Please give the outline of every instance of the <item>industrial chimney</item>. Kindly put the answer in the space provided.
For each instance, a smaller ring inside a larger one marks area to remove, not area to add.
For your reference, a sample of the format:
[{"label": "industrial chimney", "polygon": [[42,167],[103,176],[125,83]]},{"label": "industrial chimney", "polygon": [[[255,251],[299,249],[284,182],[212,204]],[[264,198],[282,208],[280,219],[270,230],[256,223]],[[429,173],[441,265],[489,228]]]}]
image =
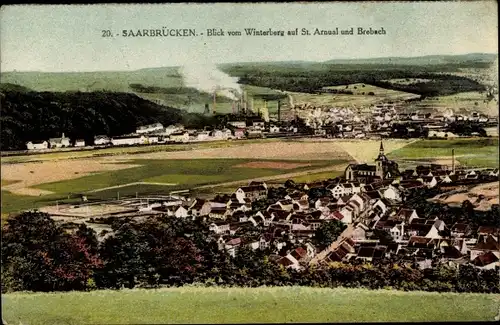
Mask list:
[{"label": "industrial chimney", "polygon": [[281,103],[279,99],[277,104],[278,114],[278,124],[280,124],[281,120]]},{"label": "industrial chimney", "polygon": [[216,113],[216,92],[214,89],[213,98],[213,115],[217,114]]},{"label": "industrial chimney", "polygon": [[248,102],[247,91],[244,91],[242,96],[242,100],[243,108],[245,111],[248,109]]}]

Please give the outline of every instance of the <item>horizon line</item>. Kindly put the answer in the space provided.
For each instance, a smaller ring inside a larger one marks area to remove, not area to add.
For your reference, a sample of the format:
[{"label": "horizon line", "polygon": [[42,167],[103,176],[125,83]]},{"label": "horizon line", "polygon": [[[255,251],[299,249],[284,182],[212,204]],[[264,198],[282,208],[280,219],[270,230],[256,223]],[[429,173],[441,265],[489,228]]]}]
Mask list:
[{"label": "horizon line", "polygon": [[[218,63],[212,63],[200,64],[203,65],[212,65],[219,66],[224,65],[258,63],[277,63],[298,62],[322,64],[332,64],[328,61],[355,61],[372,60],[391,59],[393,58],[402,59],[423,58],[437,56],[449,57],[454,56],[479,55],[494,55],[498,56],[498,52],[465,52],[467,53],[453,54],[430,54],[411,56],[391,56],[369,57],[347,58],[334,58],[321,61],[315,60],[299,60],[295,59],[270,61],[266,60],[262,61],[237,61]],[[63,71],[54,71],[32,70],[20,70],[16,69],[5,71],[0,71],[0,73],[10,73],[14,72],[23,73],[94,73],[117,72],[130,72],[150,69],[173,68],[178,68],[187,65],[185,64],[176,64],[178,65],[164,66],[155,66],[134,69],[104,70],[83,70],[73,71],[69,70]]]}]

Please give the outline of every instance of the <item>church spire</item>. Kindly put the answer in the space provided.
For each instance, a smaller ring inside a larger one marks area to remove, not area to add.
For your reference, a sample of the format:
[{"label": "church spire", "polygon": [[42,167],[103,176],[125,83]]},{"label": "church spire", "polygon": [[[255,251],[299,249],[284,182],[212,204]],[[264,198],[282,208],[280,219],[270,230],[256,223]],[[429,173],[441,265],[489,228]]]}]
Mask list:
[{"label": "church spire", "polygon": [[382,154],[384,154],[384,149],[382,140],[381,139],[379,153]]}]

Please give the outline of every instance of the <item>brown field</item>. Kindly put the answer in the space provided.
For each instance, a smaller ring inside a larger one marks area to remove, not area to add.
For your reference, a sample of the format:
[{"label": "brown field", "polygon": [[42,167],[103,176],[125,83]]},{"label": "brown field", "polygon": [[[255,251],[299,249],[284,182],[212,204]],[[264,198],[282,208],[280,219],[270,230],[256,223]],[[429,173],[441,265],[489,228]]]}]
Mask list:
[{"label": "brown field", "polygon": [[[224,158],[245,159],[273,159],[296,160],[323,160],[327,156],[333,159],[341,159],[352,160],[348,153],[334,142],[331,142],[327,144],[318,142],[297,142],[280,141],[278,142],[271,142],[253,143],[245,145],[231,147],[211,148],[184,151],[168,152],[158,152],[132,155],[114,156],[114,158],[122,160],[127,159],[211,159]],[[319,159],[318,155],[323,155]]]},{"label": "brown field", "polygon": [[[359,163],[372,163],[374,159],[378,156],[380,144],[380,140],[334,140],[340,148],[341,148],[351,156]],[[399,149],[419,140],[405,140],[393,139],[387,140],[387,139],[383,141],[385,155],[395,150]]]},{"label": "brown field", "polygon": [[262,161],[253,161],[255,162],[250,162],[234,166],[234,167],[245,168],[257,168],[262,169],[260,168],[275,169],[282,169],[284,170],[310,166],[310,164],[304,163],[288,163],[284,162]]},{"label": "brown field", "polygon": [[9,184],[2,187],[2,190],[6,190],[15,194],[36,196],[50,194],[51,192],[44,190],[32,188],[32,186],[46,183],[79,178],[94,173],[102,171],[109,171],[136,167],[139,165],[125,164],[116,164],[117,161],[114,157],[113,160],[100,158],[94,158],[92,159],[73,159],[23,163],[15,164],[2,164],[1,178],[7,180],[15,180],[19,182]]},{"label": "brown field", "polygon": [[[474,187],[466,191],[449,195],[445,193],[437,196],[432,199],[432,201],[446,204],[455,205],[461,205],[463,201],[468,200],[474,205],[476,210],[486,211],[490,209],[492,204],[499,204],[499,198],[498,194],[499,188],[499,182],[491,182],[493,183],[482,184]],[[479,196],[485,196],[480,199]]]},{"label": "brown field", "polygon": [[[71,159],[62,157],[52,160],[7,164],[2,164],[1,178],[5,181],[2,190],[6,190],[15,194],[37,196],[51,194],[49,191],[32,188],[32,186],[47,183],[79,178],[94,173],[137,167],[140,166],[135,164],[118,164],[118,162],[125,162],[138,159],[222,159],[230,158],[251,159],[314,160],[338,160],[372,162],[377,156],[380,142],[375,140],[361,140],[305,139],[301,141],[260,142],[230,147],[206,148],[182,151],[162,151],[138,154],[124,154],[92,158]],[[303,163],[263,162],[258,161],[239,167],[256,168],[291,169],[308,165]],[[386,153],[409,144],[412,141],[398,140],[385,140],[384,145]]]}]

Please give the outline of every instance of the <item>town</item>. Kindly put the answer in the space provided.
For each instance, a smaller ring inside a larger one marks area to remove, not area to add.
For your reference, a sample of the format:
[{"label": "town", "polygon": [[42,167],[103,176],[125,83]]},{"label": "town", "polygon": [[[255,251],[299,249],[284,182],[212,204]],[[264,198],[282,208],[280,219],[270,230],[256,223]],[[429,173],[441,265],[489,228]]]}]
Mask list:
[{"label": "town", "polygon": [[[90,202],[83,195],[81,204],[51,206],[39,209],[62,223],[70,220],[74,227],[83,222],[99,232],[99,240],[104,240],[113,233],[111,225],[118,220],[144,219],[158,217],[200,221],[222,250],[234,258],[242,247],[268,251],[270,260],[286,268],[301,270],[307,265],[326,264],[333,262],[354,263],[358,261],[375,262],[387,258],[404,264],[415,265],[422,270],[443,264],[455,266],[469,264],[480,269],[494,269],[500,265],[500,228],[498,224],[498,168],[466,169],[462,167],[433,164],[417,166],[413,169],[400,170],[397,162],[389,160],[384,153],[384,144],[380,142],[379,153],[373,164],[348,164],[343,176],[312,183],[295,183],[289,180],[281,186],[270,187],[265,182],[253,181],[246,186],[237,187],[231,195],[217,195],[211,198],[190,197],[188,191],[165,196],[161,195]],[[475,189],[478,193],[458,204],[458,208],[468,212],[469,217],[460,217],[455,211],[449,211],[444,208],[446,200],[440,202],[440,195],[447,197],[459,193],[473,192]],[[317,241],[318,233],[333,225],[339,230],[334,236],[321,243]],[[493,220],[470,217],[471,213],[493,216]]]},{"label": "town", "polygon": [[294,105],[295,118],[283,121],[279,112],[276,120],[268,117],[261,112],[267,110],[267,101],[263,108],[255,113],[242,112],[234,115],[236,119],[223,122],[220,128],[188,129],[181,124],[164,126],[160,123],[138,126],[134,133],[117,136],[101,135],[94,135],[93,145],[86,143],[84,139],[69,139],[63,132],[60,137],[37,141],[30,141],[25,144],[28,151],[41,152],[51,149],[69,148],[78,149],[95,149],[112,146],[130,146],[177,143],[193,143],[200,142],[302,136],[357,139],[404,138],[419,138],[442,139],[465,137],[498,136],[498,119],[474,111],[467,115],[449,112],[444,115],[427,113],[401,113],[404,103],[382,103],[370,107],[371,114],[359,114],[348,108],[322,108],[309,105]]}]

